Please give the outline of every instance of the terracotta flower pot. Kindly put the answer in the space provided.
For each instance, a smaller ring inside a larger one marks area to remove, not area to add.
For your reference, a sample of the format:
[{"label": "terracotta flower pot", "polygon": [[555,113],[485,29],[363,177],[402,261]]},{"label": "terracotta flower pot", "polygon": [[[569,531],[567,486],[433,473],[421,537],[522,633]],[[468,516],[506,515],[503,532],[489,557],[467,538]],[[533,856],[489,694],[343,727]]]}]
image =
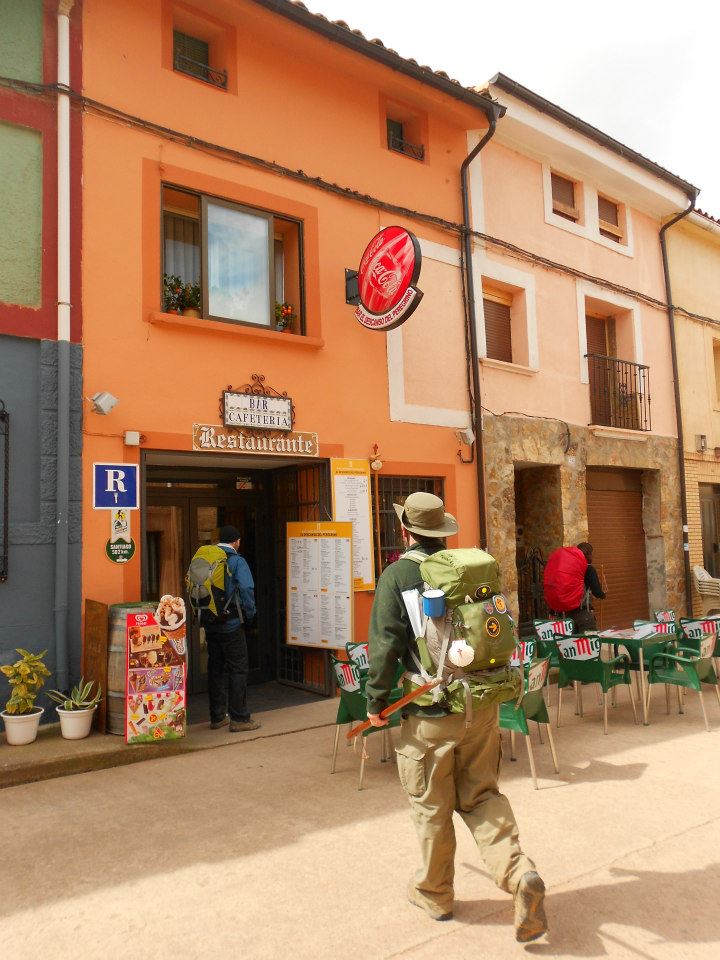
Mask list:
[{"label": "terracotta flower pot", "polygon": [[182,310],[182,315],[188,317],[200,318],[201,316],[200,309],[191,307],[187,307]]}]

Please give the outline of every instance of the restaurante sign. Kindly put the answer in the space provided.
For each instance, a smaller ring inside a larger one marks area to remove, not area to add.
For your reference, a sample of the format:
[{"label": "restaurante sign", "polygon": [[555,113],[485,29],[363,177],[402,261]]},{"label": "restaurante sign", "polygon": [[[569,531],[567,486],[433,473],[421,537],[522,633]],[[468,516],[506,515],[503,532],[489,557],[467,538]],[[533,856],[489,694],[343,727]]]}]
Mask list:
[{"label": "restaurante sign", "polygon": [[246,433],[239,429],[225,427],[221,425],[193,424],[192,441],[193,450],[221,452],[233,451],[249,454],[282,455],[309,457],[317,457],[319,452],[318,437],[316,433],[298,432],[291,431],[279,436],[259,435],[255,433]]},{"label": "restaurante sign", "polygon": [[363,253],[357,275],[359,302],[355,311],[355,317],[366,329],[385,331],[395,328],[407,320],[422,299],[423,293],[414,286],[419,278],[422,258],[418,240],[412,233],[399,226],[391,226],[380,231],[370,242]]}]

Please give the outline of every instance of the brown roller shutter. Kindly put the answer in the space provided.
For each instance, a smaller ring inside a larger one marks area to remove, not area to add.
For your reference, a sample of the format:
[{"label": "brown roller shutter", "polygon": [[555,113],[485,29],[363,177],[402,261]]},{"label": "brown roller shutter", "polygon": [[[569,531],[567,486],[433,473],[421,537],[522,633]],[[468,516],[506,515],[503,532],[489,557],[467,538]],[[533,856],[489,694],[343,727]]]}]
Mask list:
[{"label": "brown roller shutter", "polygon": [[487,356],[490,358],[510,363],[512,362],[511,319],[510,306],[487,299],[483,299],[483,306],[485,321]]},{"label": "brown roller shutter", "polygon": [[603,602],[595,601],[596,616],[603,628],[631,626],[635,618],[647,619],[649,615],[645,535],[642,519],[642,497],[640,473],[636,471],[607,471],[587,469],[587,501],[589,540],[594,548],[593,562],[601,578],[603,573],[607,582],[607,597]]}]

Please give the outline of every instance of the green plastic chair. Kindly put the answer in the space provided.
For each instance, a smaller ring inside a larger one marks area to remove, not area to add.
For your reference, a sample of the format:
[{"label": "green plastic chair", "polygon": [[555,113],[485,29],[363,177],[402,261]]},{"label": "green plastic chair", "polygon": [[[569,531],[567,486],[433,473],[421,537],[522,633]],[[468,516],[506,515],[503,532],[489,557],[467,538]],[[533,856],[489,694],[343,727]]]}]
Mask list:
[{"label": "green plastic chair", "polygon": [[[559,659],[555,639],[559,635],[569,635],[573,632],[574,624],[571,618],[555,620],[534,620],[533,624],[538,640],[538,658],[550,657],[550,668],[559,668]],[[547,684],[548,704],[551,705],[550,690],[550,673],[548,669]]]},{"label": "green plastic chair", "polygon": [[524,675],[523,695],[519,702],[511,701],[500,705],[499,718],[500,729],[508,729],[511,734],[511,759],[515,759],[514,754],[514,734],[519,733],[524,735],[535,789],[539,789],[528,723],[532,721],[537,723],[539,732],[541,723],[546,726],[555,772],[559,773],[558,759],[549,723],[549,718],[543,694],[543,689],[550,666],[550,657],[546,657],[523,667]]},{"label": "green plastic chair", "polygon": [[676,614],[674,609],[665,609],[663,610],[659,610],[653,611],[653,614],[655,622],[676,624]]},{"label": "green plastic chair", "polygon": [[[703,716],[707,732],[711,730],[705,706],[702,690],[702,683],[713,685],[720,704],[720,689],[713,661],[714,652],[717,641],[717,634],[714,624],[706,620],[693,620],[686,618],[680,618],[681,643],[672,654],[669,649],[650,658],[648,677],[647,710],[649,711],[653,684],[660,683],[698,691]],[[679,697],[679,712],[683,713],[681,701]]]},{"label": "green plastic chair", "polygon": [[[557,645],[560,663],[558,682],[558,700],[557,725],[560,726],[560,720],[563,689],[571,683],[578,683],[582,686],[590,684],[599,684],[602,692],[604,734],[608,734],[608,692],[621,685],[627,685],[635,723],[639,722],[632,690],[630,672],[630,657],[626,654],[620,654],[606,661],[601,658],[601,639],[596,633],[584,635],[558,638]],[[584,716],[581,696],[579,700],[580,716]]]},{"label": "green plastic chair", "polygon": [[[330,774],[335,773],[341,726],[347,723],[351,725],[365,721],[367,717],[367,702],[364,689],[365,681],[356,663],[351,660],[341,660],[330,654],[340,696],[336,718],[336,726]],[[383,727],[371,727],[362,734],[362,749],[358,790],[362,790],[367,754],[364,743],[366,737],[378,732],[382,733],[381,762],[385,762],[392,757],[391,742],[389,732],[390,728],[398,726],[402,720],[399,712],[390,716],[388,725]],[[394,702],[404,694],[401,688],[393,688],[390,702]]]}]

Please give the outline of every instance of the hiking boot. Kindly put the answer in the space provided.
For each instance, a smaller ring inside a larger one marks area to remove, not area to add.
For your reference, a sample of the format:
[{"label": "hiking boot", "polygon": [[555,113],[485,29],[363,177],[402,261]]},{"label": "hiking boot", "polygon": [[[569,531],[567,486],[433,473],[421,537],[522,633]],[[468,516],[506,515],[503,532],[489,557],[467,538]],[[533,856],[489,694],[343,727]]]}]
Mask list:
[{"label": "hiking boot", "polygon": [[528,871],[522,876],[514,896],[515,914],[515,925],[516,941],[526,943],[537,939],[547,932],[548,926],[544,907],[545,885],[538,873],[534,871]]},{"label": "hiking boot", "polygon": [[408,887],[408,901],[421,908],[433,919],[437,921],[447,921],[453,919],[453,913],[452,909],[444,908],[425,897],[416,889],[414,882],[411,881]]},{"label": "hiking boot", "polygon": [[236,732],[244,732],[259,729],[261,725],[260,723],[251,719],[244,721],[230,721],[229,728],[229,732],[235,733]]},{"label": "hiking boot", "polygon": [[219,729],[223,727],[228,725],[231,721],[227,715],[219,721],[210,721],[210,729],[213,730]]}]

